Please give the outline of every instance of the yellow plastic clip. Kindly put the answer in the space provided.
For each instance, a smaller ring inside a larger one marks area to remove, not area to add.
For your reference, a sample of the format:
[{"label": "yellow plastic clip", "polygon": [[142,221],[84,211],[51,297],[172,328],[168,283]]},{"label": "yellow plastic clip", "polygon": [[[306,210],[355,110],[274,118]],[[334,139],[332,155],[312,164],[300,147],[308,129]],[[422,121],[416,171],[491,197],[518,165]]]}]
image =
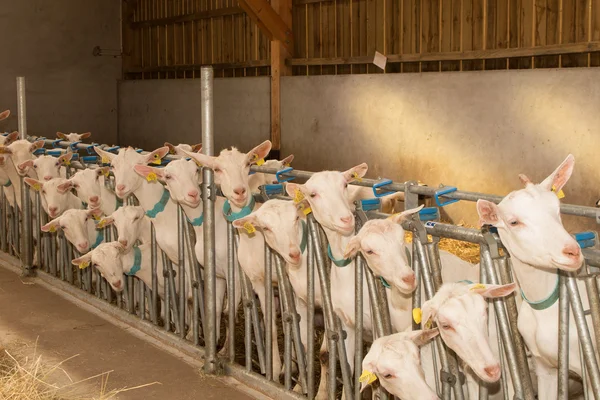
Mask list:
[{"label": "yellow plastic clip", "polygon": [[252,223],[248,222],[246,222],[243,226],[247,233],[250,234],[254,233],[256,230],[256,229]]},{"label": "yellow plastic clip", "polygon": [[154,160],[152,162],[153,164],[160,165],[162,161],[162,160],[159,154],[157,153],[155,154],[154,155]]},{"label": "yellow plastic clip", "polygon": [[377,375],[372,372],[365,370],[364,370],[359,378],[359,383],[364,383],[368,385],[372,383],[377,380]]},{"label": "yellow plastic clip", "polygon": [[420,324],[422,320],[422,312],[421,308],[416,308],[412,310],[413,321],[414,319],[415,323]]},{"label": "yellow plastic clip", "polygon": [[361,182],[362,182],[362,178],[359,176],[357,172],[354,172],[352,176],[356,181]]},{"label": "yellow plastic clip", "polygon": [[62,162],[64,166],[70,166],[71,164],[71,162],[69,160],[65,159],[64,158]]},{"label": "yellow plastic clip", "polygon": [[146,176],[146,180],[149,182],[152,182],[157,180],[157,176],[156,173],[152,172],[151,172]]},{"label": "yellow plastic clip", "polygon": [[300,190],[296,190],[294,198],[294,203],[298,204],[299,203],[305,199],[304,195]]},{"label": "yellow plastic clip", "polygon": [[90,262],[88,261],[83,261],[83,262],[79,264],[79,268],[82,269],[83,269],[87,268],[90,264]]},{"label": "yellow plastic clip", "polygon": [[556,188],[553,184],[552,189],[552,191],[556,193],[557,197],[560,199],[564,198],[565,196],[564,192],[562,190],[556,191]]}]

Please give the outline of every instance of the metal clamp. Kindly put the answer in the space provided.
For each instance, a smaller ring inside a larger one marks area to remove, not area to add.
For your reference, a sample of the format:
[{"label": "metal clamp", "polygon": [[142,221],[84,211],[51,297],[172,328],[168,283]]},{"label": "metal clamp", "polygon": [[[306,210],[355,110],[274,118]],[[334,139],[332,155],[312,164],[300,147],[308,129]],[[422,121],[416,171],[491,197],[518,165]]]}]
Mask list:
[{"label": "metal clamp", "polygon": [[439,211],[437,207],[428,207],[421,209],[419,212],[419,217],[421,221],[435,221],[439,220],[440,216],[439,215]]},{"label": "metal clamp", "polygon": [[61,150],[62,149],[56,149],[52,150],[48,150],[47,149],[46,154],[50,156],[57,157],[61,156],[63,154]]},{"label": "metal clamp", "polygon": [[[409,221],[409,226],[410,228],[413,232],[413,239],[415,234],[416,235],[421,243],[423,244],[427,244],[428,242],[427,232],[424,224],[418,219],[413,219]],[[430,223],[431,222],[426,223],[429,225]]]},{"label": "metal clamp", "polygon": [[295,179],[295,177],[283,178],[280,176],[282,175],[289,172],[293,171],[293,168],[291,167],[287,167],[276,172],[276,175],[275,173],[278,182],[281,183],[288,182],[294,179]]},{"label": "metal clamp", "polygon": [[597,233],[592,231],[587,231],[589,232],[582,232],[574,234],[574,236],[579,245],[581,249],[585,248],[594,247],[597,242]]},{"label": "metal clamp", "polygon": [[276,195],[285,195],[285,190],[283,184],[271,184],[267,185],[264,185],[260,187],[263,189],[265,194],[269,197]]},{"label": "metal clamp", "polygon": [[441,202],[440,201],[439,197],[453,192],[457,191],[457,187],[454,187],[446,186],[442,188],[435,192],[434,197],[436,203],[439,207],[443,207],[445,206],[460,201],[457,199],[451,199],[443,203]]},{"label": "metal clamp", "polygon": [[393,184],[393,181],[390,179],[384,179],[379,182],[375,183],[373,186],[373,190],[374,196],[378,198],[393,194],[396,191],[391,190],[385,191],[381,191],[380,189],[388,185]]},{"label": "metal clamp", "polygon": [[493,259],[497,259],[501,258],[499,252],[499,248],[498,243],[496,239],[490,230],[489,225],[484,225],[481,230],[484,239],[486,243],[489,248],[491,257]]}]

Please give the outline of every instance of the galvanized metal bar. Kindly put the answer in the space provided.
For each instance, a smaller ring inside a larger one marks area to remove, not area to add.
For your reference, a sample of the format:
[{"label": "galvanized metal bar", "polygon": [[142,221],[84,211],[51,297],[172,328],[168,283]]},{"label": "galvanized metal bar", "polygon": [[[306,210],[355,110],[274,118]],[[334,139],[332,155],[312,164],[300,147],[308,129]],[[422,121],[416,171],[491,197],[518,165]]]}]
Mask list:
[{"label": "galvanized metal bar", "polygon": [[307,334],[306,340],[307,368],[307,397],[312,400],[315,396],[315,362],[314,358],[315,350],[315,339],[314,335],[315,329],[315,325],[314,321],[315,315],[315,271],[314,248],[314,244],[312,240],[308,240],[307,243],[307,296],[307,321],[305,321]]},{"label": "galvanized metal bar", "polygon": [[[40,192],[34,192],[35,213],[37,217],[38,226],[33,226],[33,216],[32,219],[32,229],[34,233],[35,237],[35,241],[37,248],[34,249],[32,245],[32,251],[37,251],[37,260],[39,269],[43,270],[46,265],[44,261],[42,253],[43,249],[42,242],[42,232],[40,227],[46,224],[45,212],[44,214],[42,211]],[[33,262],[33,252],[32,254],[32,264]]]},{"label": "galvanized metal bar", "polygon": [[193,230],[186,218],[184,232],[185,244],[187,251],[188,264],[190,267],[192,276],[188,279],[191,279],[192,295],[193,306],[192,315],[193,320],[192,327],[194,338],[194,343],[199,344],[200,343],[199,339],[200,329],[199,323],[205,321],[204,309],[204,293],[203,288],[204,286],[199,263],[196,258],[191,236],[193,234]]},{"label": "galvanized metal bar", "polygon": [[585,364],[584,356],[582,347],[580,342],[578,349],[580,358],[581,368],[582,374],[581,374],[583,390],[583,399],[585,400],[589,400],[590,398],[590,394],[588,388],[588,382],[589,376],[588,378],[587,370]]},{"label": "galvanized metal bar", "polygon": [[[265,352],[266,374],[267,380],[273,380],[273,362],[272,341],[277,339],[277,337],[273,338],[271,327],[273,323],[273,287],[270,283],[272,274],[272,265],[273,257],[272,252],[268,245],[265,243],[264,247],[265,279],[265,295],[266,301],[264,306],[265,330]],[[289,371],[286,370],[286,383],[287,381]]]},{"label": "galvanized metal bar", "polygon": [[7,254],[8,250],[8,241],[7,218],[7,210],[8,204],[5,193],[3,187],[0,191],[0,205],[1,203],[0,212],[0,249]]},{"label": "galvanized metal bar", "polygon": [[559,321],[558,354],[558,389],[557,400],[569,400],[569,324],[570,315],[569,299],[567,287],[566,275],[561,271],[559,274]]},{"label": "galvanized metal bar", "polygon": [[588,274],[585,276],[578,277],[583,280],[584,280],[588,297],[590,307],[590,311],[592,318],[592,326],[594,331],[594,335],[597,347],[596,348],[600,349],[600,296],[597,283],[597,274]]},{"label": "galvanized metal bar", "polygon": [[21,234],[21,259],[23,271],[23,276],[29,277],[34,275],[33,267],[32,263],[33,259],[33,246],[32,239],[33,241],[32,222],[32,203],[30,199],[30,190],[29,185],[25,185],[22,177],[20,177],[21,185],[22,217]]},{"label": "galvanized metal bar", "polygon": [[155,229],[154,224],[150,224],[151,226],[151,257],[152,279],[152,302],[151,306],[153,311],[152,318],[153,324],[158,325],[158,319],[159,315],[158,310],[159,303],[158,282],[158,269],[157,271],[158,263],[157,248],[156,237],[156,233]]},{"label": "galvanized metal bar", "polygon": [[235,252],[235,237],[234,228],[231,222],[228,222],[227,237],[228,265],[227,293],[228,301],[228,308],[229,312],[228,319],[228,327],[227,332],[228,336],[227,340],[228,344],[228,358],[230,362],[235,361],[235,350],[236,346],[235,341],[236,310],[237,306],[235,293],[236,289],[236,270],[237,258]]},{"label": "galvanized metal bar", "polygon": [[[479,381],[479,387],[478,400],[488,400],[489,396],[489,391],[487,385],[483,382]],[[486,275],[486,269],[481,267],[479,269],[479,282],[485,284],[489,282]],[[489,338],[489,300],[486,301],[488,307],[486,312],[488,319],[488,326],[486,326],[486,333]],[[500,356],[502,352],[501,345],[502,341],[498,339],[499,351]],[[505,382],[506,378],[503,374],[501,378]],[[503,366],[502,359],[501,360],[501,366]],[[481,248],[480,250],[480,259],[481,257]],[[504,392],[504,393],[506,397],[506,392]]]},{"label": "galvanized metal bar", "polygon": [[[374,337],[377,338],[385,336],[385,331],[383,323],[382,314],[382,305],[379,299],[378,292],[376,285],[375,278],[371,270],[365,267],[364,271],[364,275],[367,285],[370,302],[371,310],[371,314],[373,322]],[[357,315],[359,310],[355,310],[355,318]]]},{"label": "galvanized metal bar", "polygon": [[175,279],[176,274],[173,267],[172,261],[167,257],[166,259],[167,263],[168,279],[168,284],[170,287],[169,292],[170,292],[172,312],[171,315],[173,319],[173,322],[176,328],[175,331],[178,334],[181,326],[179,319],[179,307],[181,306],[178,302],[177,292],[176,288]]},{"label": "galvanized metal bar", "polygon": [[566,277],[569,300],[575,321],[575,325],[577,330],[585,364],[593,391],[597,399],[600,395],[600,373],[590,333],[585,319],[585,315],[575,277],[568,275]]},{"label": "galvanized metal bar", "polygon": [[[356,329],[355,340],[354,371],[362,371],[363,349],[363,329],[360,328],[364,326],[363,315],[363,310],[364,306],[363,301],[364,289],[363,285],[364,275],[368,275],[366,264],[362,254],[358,254],[355,261],[355,325],[360,329]],[[355,400],[361,400],[362,395],[360,391],[361,386],[359,380],[361,374],[355,373],[353,381],[354,387],[354,394],[353,396]],[[372,299],[370,304],[373,304]]]},{"label": "galvanized metal bar", "polygon": [[164,251],[161,250],[162,265],[162,269],[164,284],[164,304],[165,306],[163,312],[164,317],[163,324],[165,331],[171,331],[171,295],[169,275],[169,271],[170,267],[168,261],[168,259]]},{"label": "galvanized metal bar", "polygon": [[[186,277],[187,265],[184,233],[187,222],[186,217],[181,205],[177,205],[177,213],[178,217],[177,222],[178,252],[179,276],[179,334],[181,338],[186,338],[186,312],[187,296]],[[215,330],[216,328],[216,321],[215,323]]]},{"label": "galvanized metal bar", "polygon": [[17,95],[18,122],[18,128],[21,140],[27,140],[27,124],[26,101],[26,84],[25,77],[16,77]]}]

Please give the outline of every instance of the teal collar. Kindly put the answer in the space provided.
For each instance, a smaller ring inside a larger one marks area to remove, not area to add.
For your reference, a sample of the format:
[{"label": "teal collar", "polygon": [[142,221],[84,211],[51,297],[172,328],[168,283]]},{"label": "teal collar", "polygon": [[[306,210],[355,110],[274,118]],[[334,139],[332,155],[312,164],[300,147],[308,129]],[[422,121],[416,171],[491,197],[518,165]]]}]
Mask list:
[{"label": "teal collar", "polygon": [[300,246],[301,253],[304,254],[305,251],[307,247],[307,238],[308,234],[307,230],[307,226],[305,222],[306,221],[301,220],[302,228],[302,238]]},{"label": "teal collar", "polygon": [[95,243],[91,246],[92,250],[99,246],[104,240],[104,229],[99,229],[101,230],[97,230],[97,235]]},{"label": "teal collar", "polygon": [[157,215],[164,211],[170,197],[170,192],[167,190],[163,188],[163,193],[159,202],[155,204],[153,208],[145,213],[149,218],[156,218]]},{"label": "teal collar", "polygon": [[456,282],[458,283],[473,284],[473,282],[469,280],[462,280],[460,281]]},{"label": "teal collar", "polygon": [[125,274],[129,276],[133,276],[137,274],[136,273],[140,271],[141,267],[142,256],[140,248],[136,246],[136,247],[133,248],[134,254],[134,261],[133,265],[130,269],[130,271],[125,273]]},{"label": "teal collar", "polygon": [[187,219],[189,223],[193,226],[198,227],[202,226],[204,218],[203,214],[202,213],[200,216],[192,220],[188,219],[190,218]]},{"label": "teal collar", "polygon": [[345,267],[348,265],[352,262],[352,259],[343,259],[339,260],[334,258],[332,254],[330,245],[328,245],[328,251],[327,249],[328,255],[328,256],[333,263],[338,267]]},{"label": "teal collar", "polygon": [[6,184],[2,185],[5,187],[10,187],[12,184],[13,183],[9,180]]},{"label": "teal collar", "polygon": [[379,278],[382,284],[385,288],[390,289],[391,287],[391,286],[381,275]]},{"label": "teal collar", "polygon": [[544,310],[554,305],[559,298],[559,276],[557,272],[556,284],[554,289],[546,299],[540,301],[534,302],[528,300],[525,295],[521,288],[521,295],[524,301],[528,303],[533,309],[539,311]]},{"label": "teal collar", "polygon": [[253,211],[255,204],[255,200],[252,195],[250,198],[250,203],[243,208],[237,213],[232,212],[231,206],[228,199],[224,202],[223,211],[224,216],[227,221],[232,222],[236,220],[247,216]]}]

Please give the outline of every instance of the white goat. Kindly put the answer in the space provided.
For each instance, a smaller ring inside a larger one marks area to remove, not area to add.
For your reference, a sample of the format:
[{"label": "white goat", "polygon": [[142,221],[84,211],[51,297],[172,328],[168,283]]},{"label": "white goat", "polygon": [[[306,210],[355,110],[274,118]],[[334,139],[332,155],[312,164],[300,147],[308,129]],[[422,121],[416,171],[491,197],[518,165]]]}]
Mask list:
[{"label": "white goat", "polygon": [[110,215],[103,218],[98,222],[98,227],[104,227],[114,225],[117,231],[117,240],[127,251],[131,250],[138,240],[143,244],[151,244],[151,220],[146,216],[142,207],[138,206],[124,206],[119,208]]},{"label": "white goat", "polygon": [[50,218],[55,218],[63,214],[66,210],[73,209],[82,209],[83,206],[80,200],[73,194],[63,188],[66,181],[66,179],[60,178],[55,178],[44,182],[36,180],[32,178],[25,178],[24,180],[32,189],[41,193],[41,205]]},{"label": "white goat", "polygon": [[[36,177],[33,172],[22,169],[18,169],[17,166],[27,160],[34,159],[33,152],[38,149],[44,146],[44,141],[42,140],[31,143],[26,140],[17,140],[6,146],[0,146],[0,154],[2,154],[4,158],[4,165],[1,167],[8,177],[12,185],[14,192],[14,197],[17,205],[21,210],[21,184],[20,177],[25,176]],[[35,214],[35,208],[33,210]]]},{"label": "white goat", "polygon": [[123,205],[123,201],[116,196],[114,192],[105,185],[105,180],[109,171],[109,167],[102,167],[98,168],[89,168],[76,172],[65,184],[64,189],[72,188],[76,190],[76,194],[82,202],[88,203],[88,208],[100,208],[105,215],[110,215]]},{"label": "white goat", "polygon": [[[250,191],[249,182],[249,176],[250,166],[265,157],[271,149],[271,142],[267,140],[246,153],[242,153],[235,148],[228,150],[223,150],[218,157],[207,156],[200,153],[193,153],[182,150],[185,155],[192,158],[205,167],[211,168],[215,174],[215,181],[220,182],[222,192],[228,200],[223,209],[226,219],[234,220],[244,217],[261,206],[254,201]],[[265,285],[276,282],[276,275],[275,270],[270,278],[264,276],[264,235],[258,231],[249,234],[246,230],[240,230],[240,242],[238,248],[238,260],[242,269],[251,282],[254,290],[259,298],[263,311],[266,303]],[[278,378],[282,365],[277,340],[273,340],[272,344],[274,377]],[[273,338],[277,337],[275,317],[271,326]],[[273,300],[273,310],[275,305]]]},{"label": "white goat", "polygon": [[[488,224],[496,227],[503,244],[511,255],[513,270],[519,283],[523,300],[519,311],[518,324],[519,330],[532,354],[535,361],[538,384],[538,395],[540,399],[556,399],[558,382],[558,334],[559,330],[558,283],[557,269],[569,272],[577,271],[583,264],[583,256],[577,242],[563,227],[560,215],[560,203],[557,196],[571,176],[574,165],[574,157],[570,154],[561,165],[540,184],[533,184],[525,175],[519,175],[526,188],[509,193],[498,205],[481,199],[476,203],[481,224]],[[582,377],[579,340],[576,329],[569,329],[569,369]],[[583,285],[578,283],[584,310],[588,305],[587,293]],[[576,324],[571,313],[569,323],[572,327]],[[593,329],[588,315],[588,324],[593,338]],[[589,393],[593,393],[590,383],[588,379]]]},{"label": "white goat", "polygon": [[97,230],[95,219],[99,218],[101,214],[101,210],[97,209],[90,210],[70,209],[65,211],[62,215],[52,220],[40,228],[44,232],[54,232],[58,230],[62,230],[67,240],[75,246],[76,250],[83,254],[87,253],[90,249],[94,249],[100,244],[104,242],[104,230]]},{"label": "white goat", "polygon": [[86,132],[81,134],[75,133],[70,133],[66,134],[61,132],[57,132],[56,134],[58,138],[62,139],[69,142],[79,142],[90,137],[91,137],[91,132]]},{"label": "white goat", "polygon": [[185,156],[181,151],[182,149],[191,152],[200,152],[202,148],[202,143],[194,144],[196,145],[182,144],[174,145],[166,141],[163,145],[169,148],[169,154],[175,156],[185,157]]},{"label": "white goat", "polygon": [[[3,187],[3,190],[8,202],[11,207],[15,207],[15,195],[14,188],[8,174],[5,169],[5,157],[2,155],[0,155],[0,183]],[[5,136],[0,136],[0,146],[8,146],[13,142],[18,139],[18,132],[13,132]]]},{"label": "white goat", "polygon": [[48,181],[54,178],[66,178],[66,170],[65,166],[69,165],[73,155],[73,153],[65,153],[57,158],[52,156],[44,155],[25,161],[17,166],[18,169],[28,172],[31,167],[39,180]]},{"label": "white goat", "polygon": [[421,363],[419,348],[430,342],[439,333],[437,329],[411,331],[398,333],[376,339],[362,362],[363,373],[361,377],[361,391],[378,379],[383,387],[391,394],[396,396],[403,400],[421,400],[425,399],[438,400],[440,399],[427,383]]}]

